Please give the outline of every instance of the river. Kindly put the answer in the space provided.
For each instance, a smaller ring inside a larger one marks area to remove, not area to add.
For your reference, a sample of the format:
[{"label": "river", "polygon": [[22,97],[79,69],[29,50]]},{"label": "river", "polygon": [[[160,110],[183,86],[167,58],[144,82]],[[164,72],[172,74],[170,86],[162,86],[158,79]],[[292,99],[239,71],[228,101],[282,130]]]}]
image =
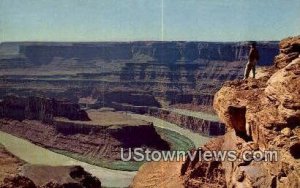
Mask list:
[{"label": "river", "polygon": [[[132,172],[108,169],[97,166],[91,165],[87,163],[79,161],[69,157],[56,153],[42,147],[36,145],[24,139],[13,136],[4,132],[0,131],[0,143],[4,145],[7,150],[16,156],[30,164],[50,165],[54,166],[63,165],[81,165],[84,169],[100,179],[103,186],[108,187],[125,187],[129,186],[136,172]],[[160,119],[154,117],[142,115],[134,114],[129,114],[135,118],[141,119],[149,122],[153,122],[154,126],[171,130],[185,136],[190,139],[194,142],[195,146],[200,146],[206,143],[209,139],[208,137],[204,137],[191,131],[187,129],[184,129],[176,125]]]},{"label": "river", "polygon": [[16,156],[30,164],[53,165],[51,166],[65,165],[63,166],[70,165],[81,165],[84,169],[100,179],[103,186],[110,187],[127,187],[131,183],[134,176],[137,172],[129,172],[125,171],[113,170],[92,165],[74,159],[51,151],[42,147],[35,145],[28,141],[11,135],[4,132],[0,131],[0,143],[4,145],[7,150]]},{"label": "river", "polygon": [[166,121],[152,116],[135,114],[128,114],[137,119],[140,119],[149,122],[153,122],[153,124],[154,126],[170,130],[178,133],[188,138],[193,142],[196,147],[204,145],[205,143],[209,141],[210,138],[208,137],[203,136],[197,133],[192,132],[191,130],[180,127],[177,125]]}]

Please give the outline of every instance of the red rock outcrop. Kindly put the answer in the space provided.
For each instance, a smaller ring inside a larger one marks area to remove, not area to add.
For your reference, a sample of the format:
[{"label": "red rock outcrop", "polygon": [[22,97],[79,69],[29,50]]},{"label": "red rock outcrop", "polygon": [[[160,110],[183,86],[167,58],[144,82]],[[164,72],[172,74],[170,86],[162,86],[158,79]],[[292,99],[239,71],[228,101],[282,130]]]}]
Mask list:
[{"label": "red rock outcrop", "polygon": [[3,183],[3,181],[8,175],[15,174],[19,173],[20,171],[21,166],[23,166],[25,162],[20,160],[20,159],[8,152],[5,147],[0,144],[0,181],[0,186],[1,188],[1,183]]},{"label": "red rock outcrop", "polygon": [[100,180],[84,170],[81,166],[52,166],[32,165],[27,165],[29,166],[24,166],[23,171],[24,176],[30,179],[34,182],[37,187],[46,188],[62,188],[66,187],[83,188],[100,188],[101,184]]},{"label": "red rock outcrop", "polygon": [[0,146],[0,188],[64,188],[68,187],[85,188],[100,188],[101,184],[100,180],[84,170],[81,166],[57,166],[35,165],[29,164],[21,160],[6,150],[6,148],[1,145]]},{"label": "red rock outcrop", "polygon": [[213,161],[207,162],[199,160],[199,154],[200,150],[205,151],[220,150],[224,141],[223,135],[204,145],[202,148],[191,152],[196,157],[192,160],[188,157],[184,160],[150,162],[146,163],[141,166],[130,187],[137,188],[157,187],[174,188],[181,188],[186,187],[190,188],[203,187],[216,187],[221,188],[226,186],[224,171],[221,161]]},{"label": "red rock outcrop", "polygon": [[[177,185],[180,187],[221,187],[239,188],[250,187],[277,187],[282,188],[289,187],[296,188],[300,187],[300,86],[300,59],[299,55],[300,51],[300,36],[285,39],[280,42],[281,51],[275,60],[275,65],[267,70],[263,76],[257,79],[239,80],[225,83],[221,89],[217,92],[214,98],[214,107],[222,121],[226,124],[227,130],[226,134],[220,138],[213,139],[207,144],[196,152],[213,150],[220,151],[233,151],[237,160],[230,160],[227,158],[221,161],[213,160],[215,161],[192,160],[188,159],[182,164],[181,171],[181,176],[177,177],[177,174],[173,175],[184,182]],[[147,171],[145,164],[140,170],[134,180],[133,186],[138,184],[139,175],[142,174],[145,181],[152,177],[151,171]],[[259,159],[253,155],[259,152],[266,152],[258,154],[265,155]],[[246,158],[242,158],[246,151],[252,154]],[[156,168],[163,168],[164,164],[157,163]],[[175,167],[170,166],[168,171],[173,171]],[[275,152],[272,156],[268,152]],[[163,187],[168,187],[167,183],[163,185],[167,185]]]},{"label": "red rock outcrop", "polygon": [[37,187],[33,182],[33,181],[26,177],[19,175],[14,175],[12,176],[6,177],[3,182],[0,186],[2,188],[37,188]]},{"label": "red rock outcrop", "polygon": [[101,184],[100,180],[84,170],[81,166],[47,166],[25,165],[23,171],[24,175],[20,175],[16,174],[15,175],[7,176],[0,185],[1,188],[64,188],[68,187],[81,188],[101,188]]},{"label": "red rock outcrop", "polygon": [[215,161],[213,160],[208,162],[199,160],[199,152],[208,151],[214,151],[221,150],[222,144],[224,141],[223,135],[213,140],[206,144],[202,147],[195,151],[193,152],[196,152],[196,158],[192,160],[188,157],[181,167],[181,175],[184,181],[184,186],[187,187],[192,188],[203,187],[204,185],[207,187],[221,188],[226,187],[225,175],[224,174],[225,169],[222,166],[222,165],[221,161]]},{"label": "red rock outcrop", "polygon": [[299,58],[300,51],[299,40],[300,36],[296,36],[298,37],[291,37],[284,39],[279,43],[280,53],[280,54],[275,57],[275,66],[278,68],[282,68],[284,67],[292,61],[292,60],[297,58],[298,56]]},{"label": "red rock outcrop", "polygon": [[184,182],[180,175],[181,168],[182,162],[172,161],[161,161],[157,162],[148,162],[144,164],[140,167],[138,172],[136,176],[134,178],[132,183],[129,187],[136,188],[150,188],[154,187],[173,188],[183,188],[184,186]]},{"label": "red rock outcrop", "polygon": [[261,161],[257,162],[253,160],[247,162],[243,161],[230,162],[226,161],[222,164],[225,170],[226,182],[228,187],[300,187],[300,162],[299,158],[300,148],[300,56],[300,36],[296,37],[285,39],[280,42],[280,53],[275,60],[275,66],[269,70],[268,74],[258,79],[239,80],[227,83],[215,94],[214,107],[222,121],[227,125],[228,131],[225,135],[222,150],[235,150],[241,155],[245,150],[256,151],[277,151],[279,158],[277,162]]}]

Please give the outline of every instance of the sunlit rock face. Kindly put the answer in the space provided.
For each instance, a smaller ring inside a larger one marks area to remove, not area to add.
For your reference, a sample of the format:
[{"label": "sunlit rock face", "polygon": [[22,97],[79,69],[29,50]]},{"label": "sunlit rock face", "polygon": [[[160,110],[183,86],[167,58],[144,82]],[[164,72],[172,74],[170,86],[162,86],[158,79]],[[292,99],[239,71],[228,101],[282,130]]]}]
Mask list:
[{"label": "sunlit rock face", "polygon": [[[239,160],[210,161],[198,160],[192,160],[190,156],[184,161],[170,163],[168,162],[150,163],[142,166],[133,182],[133,186],[140,187],[142,180],[149,182],[153,185],[157,185],[165,187],[170,187],[170,183],[175,182],[181,187],[234,187],[238,188],[247,187],[276,187],[280,188],[289,187],[300,187],[299,175],[300,163],[300,138],[300,108],[299,104],[300,98],[300,57],[298,56],[291,58],[291,53],[299,53],[300,41],[299,36],[282,40],[280,43],[280,54],[277,56],[273,66],[265,70],[263,75],[257,79],[238,80],[226,82],[220,90],[215,94],[213,105],[220,119],[227,127],[225,135],[212,139],[206,144],[200,148],[193,151],[197,154],[206,151],[235,151],[236,155]],[[265,151],[277,151],[277,159],[273,157],[273,161],[269,161],[265,158],[255,161],[253,157],[248,161],[242,159],[242,153],[246,151],[252,152]],[[153,181],[153,177],[163,177],[162,180]],[[165,175],[164,171],[173,172],[172,176]]]},{"label": "sunlit rock face", "polygon": [[[286,38],[280,42],[280,53],[276,58],[273,67],[267,70],[265,76],[258,79],[252,79],[228,82],[215,94],[214,106],[220,118],[228,127],[228,131],[225,135],[224,140],[223,149],[235,149],[240,152],[246,149],[256,151],[276,150],[280,156],[278,162],[256,162],[252,161],[247,163],[233,162],[224,162],[226,181],[229,187],[253,187],[257,186],[266,187],[300,187],[299,177],[300,175],[298,170],[300,166],[299,160],[300,130],[300,107],[299,103],[300,99],[300,59],[299,55],[300,49],[300,37]],[[244,178],[239,178],[242,173]],[[298,56],[293,55],[298,53]],[[262,183],[261,179],[265,180]]]}]

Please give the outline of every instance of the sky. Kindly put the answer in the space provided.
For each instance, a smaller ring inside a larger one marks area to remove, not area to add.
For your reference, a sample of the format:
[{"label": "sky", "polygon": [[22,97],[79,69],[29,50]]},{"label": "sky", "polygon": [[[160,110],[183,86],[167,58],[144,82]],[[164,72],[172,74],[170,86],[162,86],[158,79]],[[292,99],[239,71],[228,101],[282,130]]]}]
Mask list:
[{"label": "sky", "polygon": [[260,40],[280,40],[288,36],[300,35],[300,0],[180,0],[0,0],[0,42],[7,41],[143,41],[147,40],[182,41],[237,41]]}]

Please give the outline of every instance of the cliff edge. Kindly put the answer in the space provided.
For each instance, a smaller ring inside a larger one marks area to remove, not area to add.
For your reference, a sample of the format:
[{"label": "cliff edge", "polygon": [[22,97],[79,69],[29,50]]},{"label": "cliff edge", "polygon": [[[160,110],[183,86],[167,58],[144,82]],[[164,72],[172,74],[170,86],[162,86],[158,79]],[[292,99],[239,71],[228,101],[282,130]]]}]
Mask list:
[{"label": "cliff edge", "polygon": [[224,137],[224,142],[222,146],[222,150],[236,150],[240,155],[244,150],[257,151],[277,151],[279,156],[278,160],[272,162],[263,160],[259,161],[249,161],[223,162],[222,166],[225,170],[226,183],[228,187],[300,187],[300,86],[300,36],[287,38],[281,41],[279,45],[280,49],[280,53],[275,59],[274,66],[270,68],[264,76],[258,79],[238,80],[225,83],[223,87],[216,93],[214,101],[214,107],[221,120],[226,124],[228,130]]},{"label": "cliff edge", "polygon": [[[157,185],[165,187],[218,187],[222,188],[229,187],[241,188],[250,187],[300,187],[300,86],[300,36],[285,39],[280,42],[280,53],[275,59],[274,64],[271,68],[264,70],[264,74],[257,79],[237,80],[225,83],[221,89],[216,93],[214,100],[214,107],[221,121],[226,124],[227,130],[226,134],[212,139],[206,144],[192,153],[196,152],[196,156],[193,160],[189,157],[183,162],[175,162],[171,165],[167,166],[168,162],[148,163],[143,165],[133,180],[132,187],[147,187],[139,181],[150,182],[152,186]],[[234,151],[235,160],[229,160],[229,155],[225,158],[218,156],[212,156],[212,160],[200,160],[201,154],[207,151],[214,152],[223,152]],[[151,169],[168,169],[172,174],[166,175],[166,173],[155,171]],[[268,151],[276,151],[272,158],[267,157]],[[242,157],[246,150],[251,153],[246,159]],[[267,154],[263,156],[255,156],[255,153]],[[179,164],[181,168],[179,172],[178,167]]]}]

